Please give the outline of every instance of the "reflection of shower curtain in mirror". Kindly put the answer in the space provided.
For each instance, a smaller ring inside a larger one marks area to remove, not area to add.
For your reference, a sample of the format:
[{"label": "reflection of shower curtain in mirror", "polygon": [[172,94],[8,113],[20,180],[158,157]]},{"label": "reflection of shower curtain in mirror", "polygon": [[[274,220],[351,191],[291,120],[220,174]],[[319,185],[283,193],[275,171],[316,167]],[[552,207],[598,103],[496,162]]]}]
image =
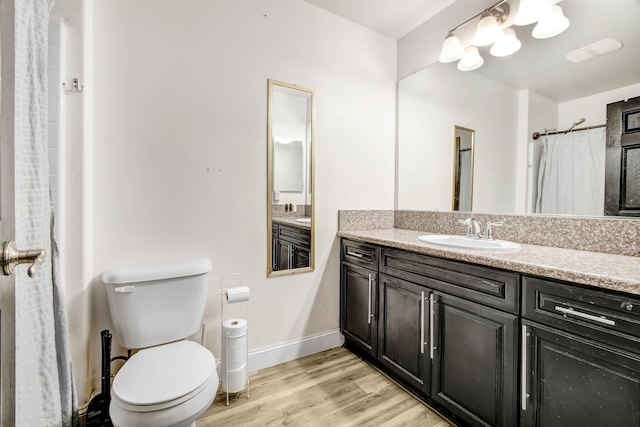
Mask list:
[{"label": "reflection of shower curtain in mirror", "polygon": [[540,164],[538,183],[538,195],[535,212],[542,213],[585,215],[603,215],[604,209],[604,184],[606,137],[606,128],[599,128],[590,130],[547,136],[543,137],[544,148]]},{"label": "reflection of shower curtain in mirror", "polygon": [[459,201],[458,211],[471,211],[471,202],[472,198],[471,189],[471,176],[472,178],[471,169],[472,168],[471,161],[471,155],[472,151],[470,149],[466,150],[461,150],[459,154],[460,157],[459,162],[460,173]]}]

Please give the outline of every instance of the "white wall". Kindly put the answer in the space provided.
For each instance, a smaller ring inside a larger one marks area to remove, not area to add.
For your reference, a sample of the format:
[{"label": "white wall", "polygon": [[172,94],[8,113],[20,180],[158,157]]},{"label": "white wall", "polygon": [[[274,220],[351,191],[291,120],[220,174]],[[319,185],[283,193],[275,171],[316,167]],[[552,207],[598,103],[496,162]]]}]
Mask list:
[{"label": "white wall", "polygon": [[617,102],[629,98],[640,96],[640,83],[628,86],[559,104],[559,125],[560,129],[568,129],[578,118],[584,118],[587,120],[578,127],[602,125],[606,123],[606,108],[607,104]]},{"label": "white wall", "polygon": [[[396,42],[303,2],[291,0],[244,1],[95,0],[92,15],[93,123],[92,190],[93,238],[92,255],[90,359],[94,386],[99,380],[99,330],[112,327],[100,275],[106,269],[118,265],[205,256],[213,261],[206,317],[209,326],[208,345],[219,357],[220,308],[218,291],[223,274],[241,272],[253,295],[243,310],[251,326],[249,350],[256,349],[339,328],[339,246],[336,238],[338,209],[393,209],[394,193],[395,84]],[[266,114],[268,77],[316,89],[317,101],[315,224],[316,270],[312,273],[267,279],[266,178]],[[234,306],[227,315],[238,315]],[[114,344],[114,355],[121,350]]]},{"label": "white wall", "polygon": [[454,64],[441,64],[437,63],[402,80],[399,85],[399,115],[398,130],[400,143],[398,149],[398,209],[409,209],[450,210],[452,206],[454,138],[454,125],[475,130],[473,198],[473,212],[513,212],[515,204],[515,175],[517,143],[518,95],[516,91],[487,79],[475,73],[465,73],[457,71]]}]

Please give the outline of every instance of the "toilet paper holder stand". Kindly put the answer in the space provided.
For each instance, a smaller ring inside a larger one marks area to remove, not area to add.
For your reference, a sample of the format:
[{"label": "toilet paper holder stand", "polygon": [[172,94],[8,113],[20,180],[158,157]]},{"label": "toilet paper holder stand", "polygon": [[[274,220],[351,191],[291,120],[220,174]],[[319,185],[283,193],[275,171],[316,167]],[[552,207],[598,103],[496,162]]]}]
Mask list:
[{"label": "toilet paper holder stand", "polygon": [[[223,332],[225,319],[224,314],[224,305],[226,299],[228,304],[232,304],[235,302],[228,302],[228,289],[223,287],[225,277],[232,276],[240,277],[240,287],[242,287],[243,278],[241,274],[237,273],[229,273],[221,278],[220,287],[220,296],[221,316],[220,327],[222,340],[226,340],[226,346],[220,351],[227,351],[226,359],[227,363],[225,367],[221,365],[221,369],[226,369],[225,376],[228,382],[228,363],[229,359],[228,355],[229,347],[229,337],[228,332],[225,337]],[[246,398],[250,398],[250,381],[247,371],[245,379],[245,388],[233,393],[236,399],[238,398],[240,393],[246,389],[247,393]],[[249,328],[247,323],[247,327],[245,331],[246,340],[247,344],[245,346],[245,361],[244,359],[245,366],[248,366],[248,344]],[[230,394],[228,384],[226,387],[222,384],[221,394],[226,392],[226,406],[229,406],[229,396]],[[240,301],[241,314],[242,316],[243,301]]]}]

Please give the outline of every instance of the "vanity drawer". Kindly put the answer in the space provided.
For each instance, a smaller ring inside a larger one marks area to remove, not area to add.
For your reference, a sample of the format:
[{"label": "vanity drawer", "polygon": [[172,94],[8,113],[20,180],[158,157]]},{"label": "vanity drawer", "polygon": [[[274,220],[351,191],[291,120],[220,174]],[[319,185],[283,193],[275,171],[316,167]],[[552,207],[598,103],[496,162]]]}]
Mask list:
[{"label": "vanity drawer", "polygon": [[411,252],[388,248],[382,248],[379,272],[400,278],[476,302],[515,314],[519,313],[519,274],[476,265],[441,259]]},{"label": "vanity drawer", "polygon": [[370,244],[343,239],[341,249],[342,261],[361,266],[373,270],[377,270],[378,268],[379,251],[380,251],[379,247]]},{"label": "vanity drawer", "polygon": [[280,240],[283,240],[295,244],[300,247],[308,249],[310,248],[310,230],[300,228],[291,226],[280,225],[278,235]]},{"label": "vanity drawer", "polygon": [[570,284],[532,277],[523,276],[523,317],[541,323],[575,333],[581,336],[608,343],[640,354],[640,297],[591,289],[587,289]]}]

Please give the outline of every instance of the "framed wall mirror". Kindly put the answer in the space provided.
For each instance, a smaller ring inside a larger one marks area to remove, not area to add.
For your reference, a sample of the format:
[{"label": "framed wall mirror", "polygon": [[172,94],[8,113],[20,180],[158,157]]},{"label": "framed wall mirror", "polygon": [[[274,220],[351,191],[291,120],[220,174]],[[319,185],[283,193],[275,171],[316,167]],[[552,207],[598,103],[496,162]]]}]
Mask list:
[{"label": "framed wall mirror", "polygon": [[268,159],[267,217],[268,225],[267,248],[268,258],[267,273],[268,277],[313,271],[314,267],[314,193],[315,103],[315,90],[269,78],[268,82],[267,137]]},{"label": "framed wall mirror", "polygon": [[452,210],[457,211],[472,211],[473,194],[473,179],[474,147],[475,131],[470,129],[455,125],[454,128],[454,136],[453,183]]}]

